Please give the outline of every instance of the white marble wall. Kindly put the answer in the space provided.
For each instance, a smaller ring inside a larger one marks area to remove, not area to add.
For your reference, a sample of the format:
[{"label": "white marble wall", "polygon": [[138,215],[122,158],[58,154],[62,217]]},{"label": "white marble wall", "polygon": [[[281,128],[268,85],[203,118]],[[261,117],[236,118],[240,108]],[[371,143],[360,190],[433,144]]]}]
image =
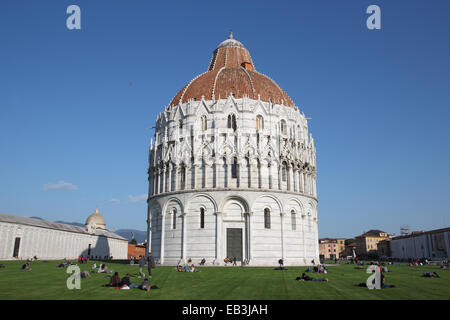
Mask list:
[{"label": "white marble wall", "polygon": [[[318,244],[317,201],[314,197],[300,196],[294,193],[276,192],[270,194],[258,191],[250,191],[244,192],[211,190],[207,192],[182,192],[168,196],[160,196],[150,200],[150,245],[152,253],[158,261],[166,265],[172,265],[192,259],[195,263],[199,263],[202,258],[206,259],[208,264],[222,265],[226,254],[226,228],[243,228],[243,245],[244,259],[248,259],[249,265],[254,266],[275,265],[280,258],[284,258],[286,265],[301,265],[310,264],[312,259],[318,260]],[[177,227],[173,231],[172,218],[173,208],[185,215],[180,214],[177,219]],[[264,219],[264,211],[267,207],[270,211],[270,228],[265,228]],[[205,209],[205,228],[200,228],[200,207]],[[165,228],[161,230],[156,227],[165,221]],[[295,227],[292,222],[292,211],[295,212]]]},{"label": "white marble wall", "polygon": [[87,234],[76,233],[65,231],[11,223],[0,222],[0,260],[12,260],[15,241],[15,237],[21,237],[19,255],[19,259],[27,259],[36,256],[40,259],[74,259],[81,255],[86,255],[90,243],[91,245],[91,255],[104,257],[106,255],[112,256],[116,259],[127,259],[127,252],[128,248],[126,240],[122,240]]},{"label": "white marble wall", "polygon": [[[250,265],[273,265],[281,258],[285,258],[286,264],[297,265],[309,264],[312,259],[318,261],[319,253],[318,244],[316,182],[316,151],[312,137],[309,133],[306,117],[298,109],[247,98],[237,99],[231,96],[226,99],[210,101],[190,101],[166,110],[159,114],[156,122],[155,141],[151,141],[149,157],[149,189],[148,210],[150,247],[155,258],[164,264],[175,264],[190,258],[200,261],[203,257],[212,264],[222,264],[226,254],[226,228],[242,228],[244,233],[243,240],[243,252]],[[264,228],[264,211],[267,207],[270,211],[271,228]],[[200,207],[205,210],[205,227],[200,229],[199,222]],[[228,128],[228,115],[235,115],[237,129]],[[264,126],[257,128],[256,117],[263,117]],[[172,212],[177,211],[177,226],[173,228]],[[201,117],[206,117],[207,129],[202,130]],[[295,230],[292,225],[291,211],[295,211]],[[236,177],[232,175],[232,163],[236,163]],[[287,125],[284,133],[281,129],[282,121]]]},{"label": "white marble wall", "polygon": [[418,235],[413,237],[406,237],[394,238],[390,241],[391,255],[392,258],[403,259],[431,258],[432,259],[448,259],[450,252],[450,231],[434,233],[426,233],[422,235]]}]

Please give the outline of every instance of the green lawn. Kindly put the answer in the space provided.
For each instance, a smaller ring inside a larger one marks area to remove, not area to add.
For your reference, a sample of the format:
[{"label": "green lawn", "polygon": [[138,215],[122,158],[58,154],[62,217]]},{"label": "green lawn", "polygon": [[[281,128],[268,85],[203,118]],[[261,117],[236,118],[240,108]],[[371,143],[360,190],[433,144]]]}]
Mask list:
[{"label": "green lawn", "polygon": [[[364,270],[356,269],[354,265],[329,266],[330,274],[322,274],[308,273],[313,277],[328,277],[330,282],[299,282],[294,279],[304,271],[306,267],[289,267],[284,271],[278,271],[268,267],[253,268],[249,267],[200,267],[198,273],[177,272],[174,267],[158,267],[153,270],[152,285],[157,285],[160,289],[147,292],[138,289],[120,290],[101,286],[109,281],[104,274],[92,274],[91,278],[81,279],[81,290],[69,290],[66,286],[67,277],[66,268],[57,268],[58,261],[42,262],[43,261],[31,262],[32,271],[21,271],[20,266],[24,263],[19,261],[0,262],[7,267],[0,269],[0,300],[15,299],[148,299],[181,300],[277,300],[326,299],[348,299],[352,300],[361,299],[371,300],[386,299],[450,299],[450,270],[442,270],[437,266],[410,267],[405,265],[397,266],[388,266],[391,272],[386,274],[386,283],[397,285],[394,289],[371,290],[354,285],[366,281],[369,275]],[[123,264],[107,263],[108,268],[119,272],[120,277],[128,272],[132,275],[131,282],[140,284],[142,280],[137,278],[138,267]],[[422,278],[421,273],[435,270],[442,278]],[[91,270],[92,263],[81,265],[81,270]]]}]

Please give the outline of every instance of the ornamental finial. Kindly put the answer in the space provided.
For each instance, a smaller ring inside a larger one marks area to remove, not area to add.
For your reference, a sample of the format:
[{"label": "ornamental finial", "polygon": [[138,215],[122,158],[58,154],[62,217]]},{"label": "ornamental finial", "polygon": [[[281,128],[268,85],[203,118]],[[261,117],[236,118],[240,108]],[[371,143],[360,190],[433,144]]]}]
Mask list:
[{"label": "ornamental finial", "polygon": [[231,29],[229,32],[229,39],[233,39],[233,33]]}]

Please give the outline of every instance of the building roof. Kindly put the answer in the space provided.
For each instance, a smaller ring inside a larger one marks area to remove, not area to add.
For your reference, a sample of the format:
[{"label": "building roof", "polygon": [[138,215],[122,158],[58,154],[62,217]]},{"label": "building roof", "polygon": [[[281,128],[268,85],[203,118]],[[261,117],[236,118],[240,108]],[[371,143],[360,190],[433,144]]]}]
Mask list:
[{"label": "building roof", "polygon": [[[85,228],[77,226],[60,223],[53,222],[45,220],[20,216],[5,214],[0,214],[0,222],[11,223],[32,226],[50,229],[62,231],[72,232],[85,234],[89,234]],[[106,230],[99,230],[95,230],[95,235],[118,239],[127,241],[126,239],[114,233],[112,233]]]},{"label": "building roof", "polygon": [[255,68],[249,52],[242,43],[233,38],[231,33],[229,38],[221,43],[214,51],[208,70],[204,73],[198,76],[185,85],[175,96],[170,103],[169,107],[192,100],[214,100],[226,98],[232,94],[236,98],[241,98],[245,96],[252,99],[276,103],[295,108],[294,104],[290,98],[282,88],[274,81],[265,75],[258,72]]},{"label": "building roof", "polygon": [[388,234],[384,231],[383,231],[375,229],[372,229],[366,232],[361,235],[357,236],[356,238],[366,237],[370,236],[371,237],[383,237],[379,235],[381,234],[379,233],[384,233]]},{"label": "building roof", "polygon": [[319,243],[337,242],[339,240],[345,240],[345,238],[320,238],[319,241]]},{"label": "building roof", "polygon": [[392,238],[392,240],[394,240],[406,238],[410,238],[424,235],[428,234],[432,234],[446,232],[450,231],[450,227],[445,228],[437,229],[426,231],[417,231],[410,233],[412,234],[397,236]]}]

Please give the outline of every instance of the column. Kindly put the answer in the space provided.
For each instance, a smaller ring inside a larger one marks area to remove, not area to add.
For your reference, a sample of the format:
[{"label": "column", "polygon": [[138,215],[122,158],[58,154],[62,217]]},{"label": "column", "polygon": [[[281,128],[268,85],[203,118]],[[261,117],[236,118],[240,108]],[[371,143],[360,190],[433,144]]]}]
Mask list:
[{"label": "column", "polygon": [[250,188],[258,188],[258,173],[257,164],[253,161],[251,159],[250,164]]},{"label": "column", "polygon": [[217,158],[216,157],[215,166],[214,165],[215,169],[216,188],[220,188],[223,187],[223,178],[221,174],[221,168],[223,168],[223,164],[221,160]]},{"label": "column", "polygon": [[[220,240],[223,238],[222,231],[222,212],[216,212],[216,226],[215,249],[216,247],[215,263],[222,264],[224,260],[221,260],[225,257],[222,251],[222,246],[220,245],[224,242]],[[224,241],[226,241],[225,238]]]},{"label": "column", "polygon": [[186,175],[185,180],[185,190],[187,190],[191,189],[191,179],[192,181],[191,172],[191,164],[187,164],[185,167],[185,171]]},{"label": "column", "polygon": [[186,230],[186,217],[187,213],[186,211],[182,213],[183,218],[182,223],[182,260],[186,263],[187,256],[186,247],[186,241],[187,237]]},{"label": "column", "polygon": [[162,220],[161,233],[161,238],[160,255],[160,261],[162,265],[164,262],[164,253],[165,235],[165,223],[166,213],[163,213],[162,211],[161,216]]},{"label": "column", "polygon": [[168,175],[167,190],[166,190],[167,192],[171,192],[172,180],[173,164],[171,163],[169,163],[168,168]]},{"label": "column", "polygon": [[303,258],[305,263],[307,263],[306,258],[306,251],[305,234],[305,225],[304,227],[305,221],[305,215],[303,212],[301,215],[302,230],[303,248]]},{"label": "column", "polygon": [[253,246],[253,239],[252,235],[253,231],[253,227],[252,220],[253,212],[248,212],[247,220],[248,222],[248,229],[249,235],[248,233],[249,241],[248,247],[249,249],[248,255],[248,259],[250,262],[252,258]]},{"label": "column", "polygon": [[298,170],[294,165],[293,170],[293,190],[294,192],[298,192],[298,182],[297,178],[298,172]]},{"label": "column", "polygon": [[152,224],[151,213],[150,207],[148,207],[147,224],[147,229],[148,227],[147,234],[147,239],[146,256],[148,256],[149,252],[151,252],[151,242],[152,233],[151,228]]},{"label": "column", "polygon": [[180,185],[179,177],[180,178],[179,172],[180,174],[181,169],[179,165],[176,165],[175,168],[175,176],[174,183],[175,183],[174,187],[174,191],[178,191],[180,189],[179,185]]},{"label": "column", "polygon": [[166,169],[167,171],[166,165],[164,165],[162,171],[162,182],[161,193],[167,192],[166,191]]},{"label": "column", "polygon": [[226,161],[227,164],[226,169],[227,183],[227,187],[229,188],[233,185],[232,182],[232,177],[231,172],[232,166],[232,162],[231,158],[227,158]]},{"label": "column", "polygon": [[278,168],[278,189],[281,190],[282,190],[282,163],[279,163]]},{"label": "column", "polygon": [[284,240],[284,234],[283,229],[284,231],[283,221],[283,217],[285,214],[284,212],[280,212],[281,231],[281,246],[282,258],[284,261],[285,257]]}]

